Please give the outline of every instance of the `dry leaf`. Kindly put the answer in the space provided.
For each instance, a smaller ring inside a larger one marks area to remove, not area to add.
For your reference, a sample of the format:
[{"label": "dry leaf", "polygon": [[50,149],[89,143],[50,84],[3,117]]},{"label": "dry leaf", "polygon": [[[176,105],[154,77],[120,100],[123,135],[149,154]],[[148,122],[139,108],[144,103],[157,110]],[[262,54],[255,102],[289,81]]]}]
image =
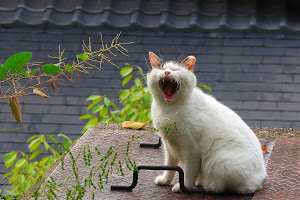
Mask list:
[{"label": "dry leaf", "polygon": [[135,130],[143,128],[148,122],[134,122],[133,124],[132,122],[131,128]]},{"label": "dry leaf", "polygon": [[140,122],[130,121],[126,121],[122,123],[122,127],[125,128],[130,128],[135,130],[140,129],[144,127],[145,127],[145,125],[149,122]]},{"label": "dry leaf", "polygon": [[126,121],[122,123],[122,127],[125,128],[131,128],[132,123],[134,123],[134,121]]},{"label": "dry leaf", "polygon": [[13,96],[9,98],[9,106],[11,111],[11,115],[20,123],[23,124],[22,121],[21,116],[22,118],[21,108],[20,110],[20,105],[18,97],[14,96]]},{"label": "dry leaf", "polygon": [[263,145],[262,148],[263,154],[268,153],[269,153],[268,146],[267,145]]},{"label": "dry leaf", "polygon": [[42,97],[45,98],[49,98],[51,97],[40,90],[36,88],[33,88],[33,92],[36,94],[37,94]]},{"label": "dry leaf", "polygon": [[50,86],[55,90],[56,90],[55,83],[52,82],[52,79],[50,82]]}]

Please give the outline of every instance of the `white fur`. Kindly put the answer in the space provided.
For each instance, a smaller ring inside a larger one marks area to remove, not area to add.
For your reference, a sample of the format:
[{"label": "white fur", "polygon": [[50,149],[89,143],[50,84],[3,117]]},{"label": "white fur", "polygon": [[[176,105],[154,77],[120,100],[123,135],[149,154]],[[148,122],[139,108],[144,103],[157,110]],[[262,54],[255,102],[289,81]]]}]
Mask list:
[{"label": "white fur", "polygon": [[[181,162],[184,163],[184,181],[187,188],[193,187],[196,181],[196,185],[201,185],[209,192],[221,192],[229,190],[240,193],[253,193],[267,177],[260,143],[252,131],[236,113],[212,97],[195,88],[196,82],[196,78],[192,71],[183,66],[183,64],[171,61],[164,64],[162,68],[154,68],[147,76],[147,80],[148,86],[153,97],[151,112],[154,125],[159,131],[162,138],[165,150],[165,165],[177,165]],[[180,89],[172,102],[166,102],[162,93],[159,87],[158,81],[165,76],[166,70],[171,72],[169,77],[181,83]],[[165,171],[163,175],[157,177],[155,183],[159,185],[169,185],[173,179],[175,172],[169,171]],[[169,133],[164,133],[164,127],[166,124],[166,120],[171,118],[176,122],[177,127],[177,131],[172,128]],[[181,192],[178,184],[171,189],[175,192]]]}]

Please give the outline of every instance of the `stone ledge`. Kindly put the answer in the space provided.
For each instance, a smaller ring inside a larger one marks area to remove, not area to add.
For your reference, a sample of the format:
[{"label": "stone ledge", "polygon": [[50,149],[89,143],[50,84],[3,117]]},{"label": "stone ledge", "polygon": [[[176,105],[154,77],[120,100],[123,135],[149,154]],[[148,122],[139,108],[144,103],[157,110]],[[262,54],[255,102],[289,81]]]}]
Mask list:
[{"label": "stone ledge", "polygon": [[[89,130],[69,148],[73,155],[77,156],[84,146],[89,146],[93,157],[91,161],[91,166],[86,166],[82,158],[82,155],[75,159],[78,167],[78,172],[81,183],[84,183],[84,178],[88,178],[92,166],[97,166],[97,162],[100,160],[100,156],[95,152],[94,147],[98,148],[102,155],[105,155],[110,146],[119,146],[117,152],[120,160],[124,159],[127,146],[125,141],[131,141],[133,134],[136,138],[144,134],[140,141],[145,142],[157,143],[158,139],[158,135],[151,129],[151,125],[147,125],[144,130],[134,130],[122,128],[120,124],[100,124],[94,128]],[[87,191],[84,199],[92,199],[93,192],[97,199],[144,199],[148,198],[155,199],[205,199],[209,198],[218,199],[251,199],[254,195],[246,196],[242,196],[234,194],[218,194],[214,195],[206,194],[176,194],[171,191],[171,186],[167,186],[163,187],[155,185],[154,181],[155,177],[161,173],[160,171],[141,171],[139,175],[139,179],[137,187],[131,192],[110,191],[110,185],[130,185],[132,181],[132,171],[129,171],[124,164],[123,168],[124,176],[121,176],[114,173],[109,175],[108,183],[104,184],[104,188],[101,192],[93,187],[86,187]],[[68,154],[64,159],[64,164],[65,170],[62,171],[61,162],[58,162],[50,168],[44,176],[44,180],[49,180],[50,176],[58,183],[64,183],[68,176],[70,176],[69,181],[65,187],[60,187],[57,193],[59,199],[66,199],[66,187],[70,187],[76,182],[72,170],[72,160]],[[163,146],[158,149],[142,149],[138,148],[138,143],[136,140],[130,145],[129,154],[130,158],[134,159],[137,165],[162,165],[164,162]],[[287,136],[286,132],[294,134],[298,134],[298,132],[290,129],[274,128],[265,128],[253,127],[254,132],[261,137],[265,136],[266,140],[274,140],[274,136],[283,134]],[[97,176],[92,179],[96,186],[99,182]],[[279,145],[284,141],[289,139],[281,138],[277,140]],[[172,185],[179,181],[177,174],[172,183]],[[294,155],[297,151],[289,151],[286,154]],[[273,163],[272,159],[276,160],[276,155],[273,159],[272,154],[269,163]],[[269,191],[268,186],[260,192]],[[299,147],[300,139],[296,139]],[[279,148],[276,141],[275,149]],[[283,151],[286,149],[280,147]],[[271,166],[276,164],[267,164]],[[299,176],[295,178],[300,180]],[[33,187],[30,192],[34,191]],[[258,191],[256,194],[261,195]],[[277,162],[281,162],[277,158]]]}]

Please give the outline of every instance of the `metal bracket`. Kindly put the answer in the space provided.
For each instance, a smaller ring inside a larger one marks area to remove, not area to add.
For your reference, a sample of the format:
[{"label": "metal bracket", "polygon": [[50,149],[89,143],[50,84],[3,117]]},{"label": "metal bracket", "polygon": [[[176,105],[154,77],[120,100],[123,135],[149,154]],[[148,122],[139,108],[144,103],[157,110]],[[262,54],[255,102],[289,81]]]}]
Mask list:
[{"label": "metal bracket", "polygon": [[175,171],[179,172],[179,180],[180,188],[183,193],[205,193],[205,191],[204,190],[194,189],[190,189],[185,187],[184,184],[184,172],[181,167],[175,166],[156,166],[144,165],[141,165],[137,166],[138,171],[137,171],[133,171],[133,181],[131,185],[129,186],[119,186],[113,185],[111,186],[111,190],[116,191],[120,190],[125,191],[131,191],[136,187],[138,180],[138,172],[140,170],[168,170]]},{"label": "metal bracket", "polygon": [[140,147],[143,148],[159,148],[161,146],[162,142],[160,137],[159,136],[159,140],[157,144],[153,143],[140,143]]}]

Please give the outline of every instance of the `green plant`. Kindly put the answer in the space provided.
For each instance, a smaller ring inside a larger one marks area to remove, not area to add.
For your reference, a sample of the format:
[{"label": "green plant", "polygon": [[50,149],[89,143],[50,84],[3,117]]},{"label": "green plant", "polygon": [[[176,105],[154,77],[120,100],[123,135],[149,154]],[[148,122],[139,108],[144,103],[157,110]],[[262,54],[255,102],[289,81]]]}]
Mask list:
[{"label": "green plant", "polygon": [[127,65],[120,70],[120,74],[123,79],[122,84],[123,87],[131,82],[132,86],[130,88],[121,90],[119,97],[119,104],[123,106],[123,108],[119,110],[115,104],[106,96],[102,95],[93,95],[88,97],[86,101],[92,101],[92,103],[88,106],[86,110],[93,112],[90,114],[85,114],[80,117],[80,119],[89,119],[89,120],[84,127],[84,131],[95,126],[100,122],[109,123],[116,122],[120,123],[126,120],[135,121],[141,121],[143,122],[151,120],[150,111],[150,106],[152,101],[150,92],[148,88],[143,86],[142,78],[145,82],[146,78],[142,69],[138,66],[132,66],[129,64],[125,64]]},{"label": "green plant", "polygon": [[[49,135],[36,135],[29,138],[27,142],[30,153],[28,155],[24,152],[12,152],[8,153],[3,156],[6,169],[12,170],[2,176],[7,178],[7,183],[12,186],[6,191],[15,198],[23,197],[32,185],[37,182],[40,178],[46,171],[56,160],[60,158],[60,154],[64,152],[73,142],[70,138],[63,134],[57,134],[57,136]],[[44,156],[41,160],[36,158],[42,154],[47,152],[48,156]],[[55,138],[62,138],[66,141],[59,141]],[[48,139],[52,140],[52,145],[46,140]],[[5,197],[9,199],[9,195]]]},{"label": "green plant", "polygon": [[[139,139],[143,136],[143,134],[138,136],[133,135],[129,141],[125,141],[120,144],[116,146],[110,146],[106,152],[101,153],[97,146],[93,147],[89,145],[82,145],[78,153],[74,154],[68,148],[64,156],[61,157],[61,164],[62,170],[65,170],[65,167],[71,167],[69,166],[65,166],[64,159],[68,156],[68,159],[71,159],[71,164],[72,174],[68,174],[65,180],[61,182],[57,182],[51,177],[45,177],[45,179],[39,182],[36,187],[32,194],[27,195],[34,198],[49,199],[57,199],[57,193],[61,188],[65,188],[61,191],[65,191],[66,199],[75,200],[83,199],[87,195],[88,187],[102,191],[102,189],[105,187],[102,185],[107,184],[108,180],[110,174],[114,172],[124,177],[123,169],[125,163],[127,170],[133,170],[138,171],[135,161],[130,159],[130,146],[133,141],[139,143]],[[77,163],[78,158],[84,161],[86,168],[90,168],[89,175],[85,176],[80,173]],[[75,179],[73,186],[68,185],[69,179]],[[117,150],[122,146],[126,146],[126,150],[122,152]],[[97,177],[97,182],[96,184],[92,178]],[[94,193],[92,190],[92,199],[95,199]],[[93,164],[91,163],[94,158]]]},{"label": "green plant", "polygon": [[[103,43],[102,36],[100,33],[101,39],[101,47],[96,50],[92,49],[91,41],[87,44],[83,41],[83,53],[76,56],[77,60],[72,62],[72,64],[65,63],[65,59],[63,56],[64,50],[61,51],[59,46],[59,52],[57,57],[50,57],[57,60],[55,64],[52,63],[46,64],[41,67],[42,62],[36,62],[30,63],[31,57],[32,56],[30,52],[20,52],[8,58],[4,64],[0,64],[0,99],[9,99],[9,105],[12,115],[18,122],[22,124],[22,114],[18,97],[21,96],[34,94],[46,98],[50,98],[50,97],[45,90],[44,84],[49,84],[53,90],[60,90],[60,86],[64,84],[64,77],[72,82],[74,78],[78,78],[80,73],[88,73],[90,69],[94,68],[100,70],[101,70],[103,62],[107,62],[117,67],[119,67],[113,63],[108,55],[117,56],[113,51],[119,52],[127,56],[128,52],[122,45],[131,44],[131,42],[127,43],[119,43],[118,41],[120,34],[115,37],[109,45]],[[9,87],[4,91],[2,89],[3,84],[8,84]]]},{"label": "green plant", "polygon": [[[54,64],[51,63],[40,66],[43,62],[36,62],[30,63],[31,57],[31,52],[20,52],[8,58],[4,64],[0,64],[0,100],[5,99],[9,99],[8,104],[11,110],[11,114],[18,122],[22,124],[22,113],[20,108],[19,97],[26,95],[38,95],[44,98],[51,98],[47,93],[43,86],[47,84],[53,89],[60,92],[60,86],[64,84],[64,79],[72,80],[78,77],[80,73],[89,73],[90,69],[95,68],[101,70],[103,62],[107,62],[117,67],[109,57],[117,54],[113,52],[119,52],[127,56],[128,52],[123,46],[133,42],[123,43],[118,42],[120,34],[115,37],[110,44],[104,44],[101,33],[101,47],[95,50],[92,46],[90,39],[87,45],[84,41],[83,44],[83,53],[76,56],[77,60],[68,65],[63,57],[64,50],[61,51],[59,46],[59,53],[57,57],[51,57],[58,61]],[[67,140],[62,143],[56,143],[55,136],[43,136],[45,135],[34,136],[29,139],[29,145],[30,155],[23,152],[11,152],[3,156],[6,167],[12,170],[4,175],[8,181],[6,182],[11,185],[8,191],[14,198],[22,197],[33,183],[39,180],[44,173],[60,156],[59,151],[61,153],[73,143],[68,137],[62,134],[58,134],[57,137],[62,137]],[[45,157],[40,160],[35,159],[44,151],[49,152],[49,156]],[[59,149],[58,151],[51,145],[47,142],[46,138],[50,138]],[[43,142],[44,148],[37,149]],[[10,198],[8,195],[3,198]],[[4,191],[0,190],[0,195]],[[30,124],[26,124],[23,128]],[[2,89],[8,86],[5,90]],[[2,132],[7,131],[3,129]]]}]

